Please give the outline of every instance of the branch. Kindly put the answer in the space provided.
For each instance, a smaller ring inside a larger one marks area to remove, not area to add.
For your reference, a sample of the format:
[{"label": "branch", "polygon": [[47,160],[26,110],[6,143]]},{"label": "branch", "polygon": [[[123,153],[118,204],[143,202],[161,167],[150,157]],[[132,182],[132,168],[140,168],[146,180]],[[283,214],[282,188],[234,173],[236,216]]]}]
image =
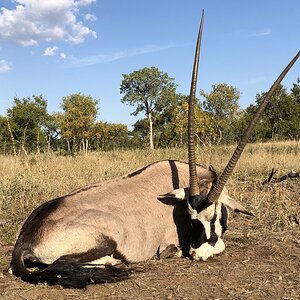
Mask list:
[{"label": "branch", "polygon": [[262,182],[262,186],[263,185],[270,183],[270,182],[275,174],[276,174],[278,170],[274,168],[272,168],[272,170],[270,174],[267,179]]},{"label": "branch", "polygon": [[262,186],[263,185],[270,183],[278,183],[288,179],[288,178],[291,179],[296,178],[300,178],[300,172],[298,172],[292,171],[283,176],[274,178],[274,176],[278,171],[277,169],[273,168],[268,178],[262,182]]}]

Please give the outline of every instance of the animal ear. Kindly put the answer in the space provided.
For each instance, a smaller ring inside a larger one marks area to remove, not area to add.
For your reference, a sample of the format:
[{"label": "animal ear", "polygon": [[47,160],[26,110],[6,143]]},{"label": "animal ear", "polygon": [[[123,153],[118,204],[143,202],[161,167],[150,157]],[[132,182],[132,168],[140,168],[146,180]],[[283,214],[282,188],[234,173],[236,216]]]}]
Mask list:
[{"label": "animal ear", "polygon": [[163,195],[160,195],[159,198],[172,198],[181,200],[185,200],[188,199],[190,193],[190,189],[188,188],[180,188],[172,191]]},{"label": "animal ear", "polygon": [[233,211],[236,212],[242,213],[247,215],[255,217],[254,216],[254,214],[250,212],[249,212],[244,208],[242,204],[241,204],[237,201],[229,197],[224,198],[226,199],[222,199],[222,203],[228,208]]}]

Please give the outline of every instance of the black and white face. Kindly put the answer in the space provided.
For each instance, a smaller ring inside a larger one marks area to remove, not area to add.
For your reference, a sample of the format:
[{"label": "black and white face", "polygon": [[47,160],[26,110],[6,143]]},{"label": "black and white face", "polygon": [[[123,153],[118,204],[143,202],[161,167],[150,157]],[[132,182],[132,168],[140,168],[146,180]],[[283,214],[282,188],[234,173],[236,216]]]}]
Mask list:
[{"label": "black and white face", "polygon": [[202,196],[196,196],[196,198],[192,198],[188,200],[188,211],[191,217],[191,228],[192,226],[191,242],[189,254],[192,259],[199,260],[206,260],[216,254],[220,253],[225,250],[225,245],[222,239],[222,235],[225,231],[227,226],[227,219],[228,215],[226,207],[221,203],[212,203]]},{"label": "black and white face", "polygon": [[216,254],[218,254],[225,250],[225,246],[222,237],[227,228],[228,212],[231,211],[242,213],[249,216],[254,216],[252,213],[247,211],[240,203],[229,196],[226,188],[224,188],[217,202],[212,203],[206,198],[211,187],[211,181],[206,184],[202,179],[200,187],[200,195],[196,196],[190,196],[190,188],[180,188],[160,196],[161,197],[174,198],[178,200],[187,200],[188,212],[191,218],[191,230],[190,249],[189,254],[192,259],[199,260],[206,260]]}]

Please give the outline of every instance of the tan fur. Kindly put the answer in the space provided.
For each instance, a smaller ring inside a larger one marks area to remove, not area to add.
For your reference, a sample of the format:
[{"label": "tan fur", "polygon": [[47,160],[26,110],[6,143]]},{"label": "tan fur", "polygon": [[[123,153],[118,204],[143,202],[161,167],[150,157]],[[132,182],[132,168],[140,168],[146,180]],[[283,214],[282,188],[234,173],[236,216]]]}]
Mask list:
[{"label": "tan fur", "polygon": [[[156,198],[161,195],[175,188],[174,183],[178,180],[178,188],[189,187],[189,173],[187,163],[174,162],[177,171],[172,176],[172,169],[169,161],[161,161],[151,165],[135,176],[119,178],[77,190],[65,197],[61,206],[48,217],[40,231],[38,241],[33,249],[36,256],[43,262],[49,264],[64,255],[84,252],[100,246],[103,237],[109,237],[117,243],[117,250],[124,255],[129,262],[137,262],[152,258],[158,248],[162,251],[170,244],[179,245],[177,228],[174,223],[173,214],[174,207],[163,203]],[[200,179],[207,179],[212,178],[211,172],[199,166],[197,170]]]}]

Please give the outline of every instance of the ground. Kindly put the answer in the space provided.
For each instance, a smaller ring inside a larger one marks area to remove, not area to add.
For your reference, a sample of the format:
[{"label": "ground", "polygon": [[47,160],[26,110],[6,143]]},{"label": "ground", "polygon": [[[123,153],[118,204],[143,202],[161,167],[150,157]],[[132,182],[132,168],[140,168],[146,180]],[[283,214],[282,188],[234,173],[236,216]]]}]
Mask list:
[{"label": "ground", "polygon": [[230,224],[230,228],[225,237],[226,248],[223,253],[205,262],[198,262],[183,258],[159,260],[155,259],[134,265],[138,271],[128,280],[112,284],[91,285],[85,290],[67,289],[57,286],[33,285],[26,283],[19,279],[7,274],[4,270],[8,267],[12,245],[2,245],[0,249],[0,299],[53,299],[57,300],[62,299],[300,299],[300,229],[299,225],[280,231],[269,230],[256,225],[255,218],[234,218]]}]

